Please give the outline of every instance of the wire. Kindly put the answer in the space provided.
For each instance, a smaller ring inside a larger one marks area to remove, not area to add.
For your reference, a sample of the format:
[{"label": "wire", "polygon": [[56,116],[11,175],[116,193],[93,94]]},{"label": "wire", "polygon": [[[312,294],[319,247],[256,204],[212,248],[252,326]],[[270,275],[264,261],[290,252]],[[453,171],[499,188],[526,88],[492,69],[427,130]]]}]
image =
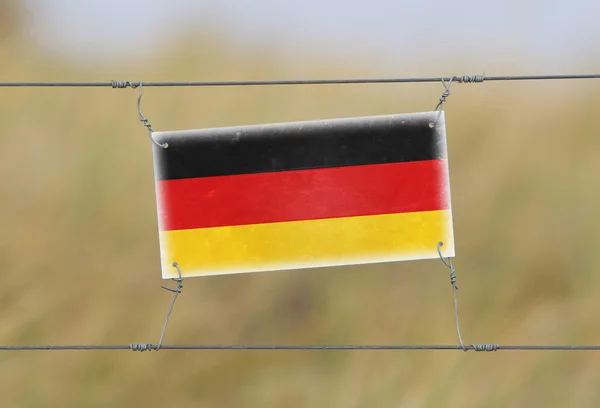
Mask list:
[{"label": "wire", "polygon": [[[487,352],[503,350],[507,351],[600,351],[600,345],[504,345],[479,344],[481,345],[467,345],[463,347],[459,345],[161,345],[159,350],[455,350],[466,351],[470,350]],[[5,346],[0,346],[0,351],[5,351],[74,350],[126,350],[141,351],[158,350],[158,346],[150,344],[132,344],[128,345],[37,345],[27,346],[23,345]]]},{"label": "wire", "polygon": [[[166,317],[161,334],[159,342],[156,348],[157,351],[161,348],[164,337],[171,314],[174,306],[179,294],[181,293],[183,286],[183,279],[182,275],[181,270],[177,262],[175,262],[171,265],[176,268],[178,272],[178,278],[172,278],[173,281],[177,282],[177,286],[175,290],[165,286],[160,286],[164,289],[174,293],[174,296],[171,303],[167,313]],[[143,349],[139,351],[144,351]]]},{"label": "wire", "polygon": [[[455,322],[457,335],[461,348],[466,351],[462,338],[460,330],[459,318],[458,307],[458,299],[457,295],[458,289],[456,271],[452,263],[451,257],[450,259],[449,257],[447,262],[443,257],[440,248],[444,245],[443,242],[438,242],[437,249],[438,254],[441,260],[446,267],[450,269],[450,282],[453,288],[454,306]],[[447,88],[449,88],[449,84]]]},{"label": "wire", "polygon": [[[600,74],[572,74],[564,75],[533,75],[511,76],[487,76],[483,75],[469,76],[434,77],[392,78],[370,78],[336,79],[290,80],[231,81],[177,81],[155,82],[143,82],[143,86],[150,87],[201,87],[224,86],[257,86],[280,85],[311,85],[334,84],[364,84],[387,83],[423,83],[444,81],[448,82],[452,80],[461,83],[469,83],[489,81],[508,81],[586,79],[600,79]],[[125,81],[110,81],[106,82],[0,82],[0,87],[108,87],[117,88],[138,87],[141,82]]]}]

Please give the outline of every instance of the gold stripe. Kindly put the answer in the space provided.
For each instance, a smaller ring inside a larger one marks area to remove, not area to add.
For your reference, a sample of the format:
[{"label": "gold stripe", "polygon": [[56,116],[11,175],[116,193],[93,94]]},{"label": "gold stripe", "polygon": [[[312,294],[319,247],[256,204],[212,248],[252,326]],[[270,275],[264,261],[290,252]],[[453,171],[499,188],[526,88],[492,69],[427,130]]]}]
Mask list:
[{"label": "gold stripe", "polygon": [[172,278],[178,275],[172,263],[177,261],[185,277],[307,268],[330,266],[438,258],[437,243],[443,241],[442,254],[446,257],[454,257],[452,214],[450,210],[300,221],[171,231],[160,231],[160,237],[163,278]]}]

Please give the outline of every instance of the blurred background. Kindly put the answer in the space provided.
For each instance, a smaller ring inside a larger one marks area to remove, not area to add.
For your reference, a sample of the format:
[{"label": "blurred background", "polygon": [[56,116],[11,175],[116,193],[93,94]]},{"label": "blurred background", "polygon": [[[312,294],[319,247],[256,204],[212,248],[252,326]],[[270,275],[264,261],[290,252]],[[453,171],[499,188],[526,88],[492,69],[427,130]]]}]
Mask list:
[{"label": "blurred background", "polygon": [[[540,1],[472,2],[316,1],[144,1],[0,0],[0,81],[236,80],[419,76],[599,73],[600,3],[582,0],[558,3]],[[2,88],[0,100],[0,265],[0,344],[102,344],[157,343],[172,294],[161,289],[151,145],[136,113],[137,90],[102,88]],[[600,344],[600,250],[599,80],[503,82],[453,85],[446,112],[462,334],[466,343],[532,344]],[[299,351],[90,351],[50,352],[0,352],[0,394],[3,407],[69,406],[286,407],[531,407],[598,406],[600,402],[600,356],[597,352]],[[165,339],[166,344],[457,344],[448,271],[439,260],[382,265],[188,279],[175,307]],[[156,131],[426,111],[433,110],[443,90],[441,83],[223,88],[145,88],[142,109]]]}]

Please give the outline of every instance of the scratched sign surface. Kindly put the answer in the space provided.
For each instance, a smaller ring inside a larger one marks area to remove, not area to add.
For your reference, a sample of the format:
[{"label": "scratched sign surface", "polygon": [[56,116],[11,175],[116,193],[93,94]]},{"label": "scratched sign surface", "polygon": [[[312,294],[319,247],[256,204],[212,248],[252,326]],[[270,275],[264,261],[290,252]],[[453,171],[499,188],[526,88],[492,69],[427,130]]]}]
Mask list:
[{"label": "scratched sign surface", "polygon": [[179,263],[184,277],[427,259],[438,257],[437,244],[443,241],[442,254],[447,257],[455,256],[444,116],[443,112],[434,128],[428,125],[438,118],[438,112],[418,113],[181,131],[157,132],[152,135],[158,143],[169,143],[167,148],[153,147],[162,277],[166,279],[178,275],[173,262]]}]

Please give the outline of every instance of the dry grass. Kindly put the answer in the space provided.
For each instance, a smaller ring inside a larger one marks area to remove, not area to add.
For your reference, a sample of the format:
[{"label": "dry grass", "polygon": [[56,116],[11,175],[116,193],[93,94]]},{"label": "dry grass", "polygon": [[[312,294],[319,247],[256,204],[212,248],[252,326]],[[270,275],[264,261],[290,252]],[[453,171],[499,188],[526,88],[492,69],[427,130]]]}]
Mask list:
[{"label": "dry grass", "polygon": [[[2,209],[0,213],[0,263],[3,268],[0,292],[0,338],[3,344],[122,344],[157,341],[170,295],[161,290],[150,143],[135,114],[136,91],[103,89],[3,89],[0,101],[0,162]],[[447,118],[463,336],[469,343],[534,344],[579,344],[600,342],[598,253],[600,188],[598,85],[590,82],[570,85],[539,83],[457,85],[446,108]],[[136,353],[134,352],[4,352],[0,354],[0,391],[3,406],[39,406],[316,407],[531,407],[596,406],[600,400],[598,353],[523,352],[510,353],[229,351]],[[176,307],[165,342],[181,344],[190,343],[456,343],[447,270],[437,261],[378,266],[189,279]],[[147,89],[143,111],[157,130],[192,128],[431,110],[442,88],[437,85],[191,89]],[[205,40],[192,48],[157,53],[155,60],[123,67],[106,66],[86,73],[20,42],[5,42],[0,49],[1,76],[6,80],[109,79],[255,79],[288,77],[292,70],[273,55],[240,51],[227,44]],[[353,69],[343,62],[310,60],[303,65],[313,77],[369,76],[369,69]]]}]

